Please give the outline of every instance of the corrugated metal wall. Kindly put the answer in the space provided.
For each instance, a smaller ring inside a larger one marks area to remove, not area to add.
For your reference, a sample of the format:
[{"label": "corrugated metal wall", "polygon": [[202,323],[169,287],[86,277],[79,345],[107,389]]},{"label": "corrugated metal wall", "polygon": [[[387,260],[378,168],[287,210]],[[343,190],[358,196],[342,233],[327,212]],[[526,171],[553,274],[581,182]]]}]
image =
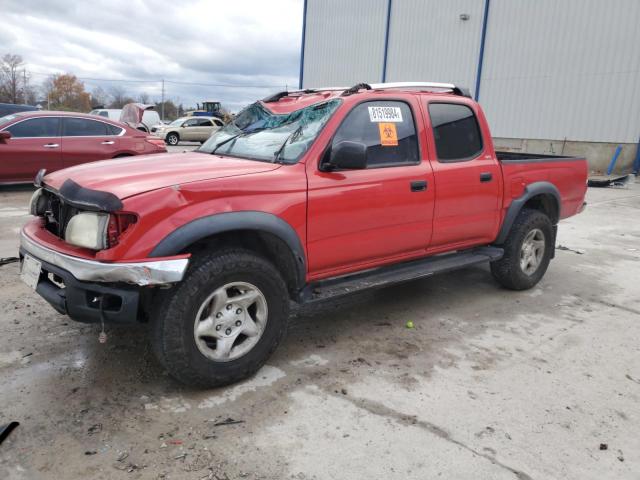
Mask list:
[{"label": "corrugated metal wall", "polygon": [[387,11],[387,0],[309,0],[307,6],[303,83],[303,87],[348,86],[361,82],[380,82],[384,53]]},{"label": "corrugated metal wall", "polygon": [[491,124],[493,135],[497,137],[547,139],[563,139],[596,142],[636,142],[640,133],[640,0],[519,0],[491,0],[485,48],[484,65],[479,99]]},{"label": "corrugated metal wall", "polygon": [[[640,133],[640,0],[490,0],[480,99],[496,137],[517,138],[633,143]],[[386,81],[419,80],[455,82],[473,89],[477,72],[484,0],[392,0],[386,75]],[[382,78],[388,0],[307,0],[304,86],[349,85],[362,81],[379,82]],[[460,21],[460,14],[469,14],[469,21]]]},{"label": "corrugated metal wall", "polygon": [[[446,2],[439,0],[393,0],[392,5],[389,38],[386,81],[427,81],[452,82],[470,88],[474,86],[482,24],[483,2],[476,0],[450,0]],[[470,16],[468,22],[460,19],[460,13],[465,13]]]}]

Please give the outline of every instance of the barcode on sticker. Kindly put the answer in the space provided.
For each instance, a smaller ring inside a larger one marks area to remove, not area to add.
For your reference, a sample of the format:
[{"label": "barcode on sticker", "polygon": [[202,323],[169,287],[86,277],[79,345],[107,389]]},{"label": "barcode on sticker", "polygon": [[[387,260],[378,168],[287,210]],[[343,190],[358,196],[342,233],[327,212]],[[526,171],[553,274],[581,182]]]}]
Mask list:
[{"label": "barcode on sticker", "polygon": [[368,109],[371,122],[403,122],[401,109],[398,107],[369,106]]}]

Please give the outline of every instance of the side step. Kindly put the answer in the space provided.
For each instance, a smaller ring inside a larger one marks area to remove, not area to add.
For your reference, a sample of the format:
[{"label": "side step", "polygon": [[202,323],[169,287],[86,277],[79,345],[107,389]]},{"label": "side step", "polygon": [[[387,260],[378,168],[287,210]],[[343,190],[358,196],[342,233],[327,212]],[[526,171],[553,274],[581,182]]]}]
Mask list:
[{"label": "side step", "polygon": [[308,303],[346,295],[358,291],[386,286],[427,277],[438,273],[442,273],[490,261],[499,260],[503,255],[503,249],[496,247],[481,247],[474,249],[412,261],[320,281],[311,284],[304,288],[300,296],[300,303]]}]

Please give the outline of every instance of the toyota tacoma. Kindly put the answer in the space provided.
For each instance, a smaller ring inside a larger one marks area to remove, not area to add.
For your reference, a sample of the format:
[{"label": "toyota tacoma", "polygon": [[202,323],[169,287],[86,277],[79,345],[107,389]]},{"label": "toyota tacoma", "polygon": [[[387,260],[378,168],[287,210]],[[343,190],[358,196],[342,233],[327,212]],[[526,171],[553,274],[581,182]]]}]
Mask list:
[{"label": "toyota tacoma", "polygon": [[505,288],[523,290],[538,284],[553,257],[558,222],[583,210],[588,167],[585,158],[496,152],[483,111],[462,87],[439,83],[398,83],[282,92],[250,105],[196,151],[135,157],[88,164],[37,176],[30,209],[34,217],[21,231],[21,278],[58,311],[78,321],[101,323],[149,322],[152,348],[171,375],[188,384],[210,387],[237,381],[257,372],[284,337],[291,301],[303,304],[488,262],[493,276]]}]

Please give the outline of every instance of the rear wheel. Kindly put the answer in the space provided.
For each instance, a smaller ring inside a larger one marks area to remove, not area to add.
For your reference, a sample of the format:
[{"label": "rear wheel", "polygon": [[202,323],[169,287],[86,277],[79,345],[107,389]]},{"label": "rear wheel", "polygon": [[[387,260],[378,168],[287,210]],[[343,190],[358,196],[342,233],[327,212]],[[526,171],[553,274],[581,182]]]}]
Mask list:
[{"label": "rear wheel", "polygon": [[504,256],[499,260],[491,263],[491,271],[494,277],[504,287],[515,290],[522,290],[530,288],[538,283],[547,270],[553,250],[553,226],[548,216],[537,210],[523,209],[516,219],[507,239],[504,244]]},{"label": "rear wheel", "polygon": [[156,309],[152,322],[152,341],[155,352],[161,362],[173,377],[189,385],[208,387],[215,387],[238,381],[256,372],[264,363],[275,349],[285,334],[288,314],[289,300],[285,283],[279,273],[271,263],[249,251],[234,249],[194,259],[191,269],[183,281],[174,289],[168,291]]},{"label": "rear wheel", "polygon": [[167,134],[165,141],[168,145],[174,146],[178,144],[179,142],[179,137],[177,133],[171,133]]}]

